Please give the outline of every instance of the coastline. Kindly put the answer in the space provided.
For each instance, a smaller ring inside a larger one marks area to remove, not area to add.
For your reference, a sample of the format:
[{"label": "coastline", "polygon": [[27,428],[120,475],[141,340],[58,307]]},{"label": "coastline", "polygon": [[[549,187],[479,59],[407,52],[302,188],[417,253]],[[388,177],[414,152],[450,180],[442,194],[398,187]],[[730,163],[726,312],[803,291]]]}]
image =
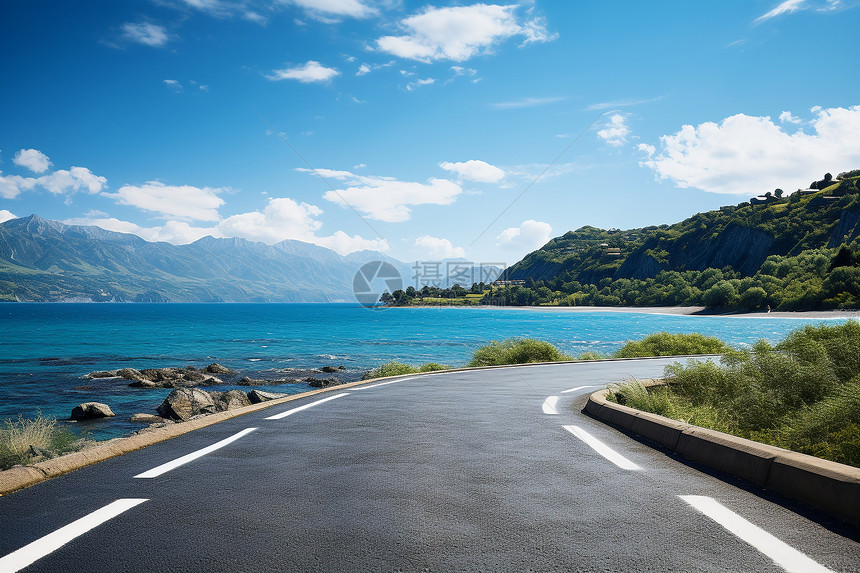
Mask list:
[{"label": "coastline", "polygon": [[709,311],[703,306],[678,307],[580,306],[517,306],[441,305],[413,305],[389,307],[399,309],[422,308],[488,308],[508,310],[527,310],[537,312],[592,313],[617,313],[692,316],[710,316],[730,318],[779,318],[818,319],[824,320],[853,318],[860,319],[860,310],[785,311],[737,311],[721,312]]}]

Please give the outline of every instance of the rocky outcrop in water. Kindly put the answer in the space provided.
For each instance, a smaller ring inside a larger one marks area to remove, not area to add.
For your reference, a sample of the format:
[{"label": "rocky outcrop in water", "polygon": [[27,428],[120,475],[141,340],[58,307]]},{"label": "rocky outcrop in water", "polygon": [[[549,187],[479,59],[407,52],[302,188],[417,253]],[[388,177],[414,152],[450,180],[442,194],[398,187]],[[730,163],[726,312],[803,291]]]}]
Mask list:
[{"label": "rocky outcrop in water", "polygon": [[344,381],[333,378],[323,378],[309,377],[304,380],[313,388],[323,388],[340,385],[345,383]]},{"label": "rocky outcrop in water", "polygon": [[95,402],[86,402],[88,403],[83,403],[73,408],[70,418],[74,420],[82,420],[97,419],[116,416],[107,404]]},{"label": "rocky outcrop in water", "polygon": [[185,388],[199,386],[206,386],[222,384],[222,380],[210,374],[215,373],[230,373],[229,369],[217,364],[213,364],[201,370],[191,366],[180,368],[174,367],[145,369],[139,370],[132,368],[125,368],[114,371],[98,371],[89,373],[85,376],[90,379],[113,378],[120,378],[131,381],[128,386],[143,388]]},{"label": "rocky outcrop in water", "polygon": [[[267,393],[255,390],[247,394],[239,390],[231,390],[226,392],[208,391],[195,388],[180,388],[172,391],[157,409],[159,415],[163,418],[176,421],[187,421],[201,415],[205,415],[245,407],[258,402],[270,400],[285,396],[286,394]],[[140,421],[144,421],[141,417]]]},{"label": "rocky outcrop in water", "polygon": [[195,388],[182,388],[172,391],[164,401],[156,408],[159,415],[165,418],[182,421],[187,421],[196,416],[202,414],[211,414],[218,411],[218,407],[214,399],[208,392]]},{"label": "rocky outcrop in water", "polygon": [[248,397],[252,404],[273,400],[289,396],[288,394],[268,392],[266,392],[259,390],[253,390],[248,393]]}]

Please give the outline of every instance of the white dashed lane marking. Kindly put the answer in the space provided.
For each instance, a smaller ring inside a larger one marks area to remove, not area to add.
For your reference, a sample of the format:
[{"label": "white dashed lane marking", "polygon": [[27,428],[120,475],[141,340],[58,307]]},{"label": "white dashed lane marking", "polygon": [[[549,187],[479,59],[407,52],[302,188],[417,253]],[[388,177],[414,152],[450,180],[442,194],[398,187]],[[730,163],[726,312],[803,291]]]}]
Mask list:
[{"label": "white dashed lane marking", "polygon": [[683,495],[678,497],[715,522],[774,561],[779,566],[790,573],[832,573],[832,572],[799,551],[793,548],[727,508],[711,497],[691,495]]},{"label": "white dashed lane marking", "polygon": [[174,469],[197,459],[221,448],[256,430],[258,428],[248,428],[216,443],[161,465],[135,476],[135,478],[155,478]]},{"label": "white dashed lane marking", "polygon": [[558,412],[556,408],[560,396],[550,396],[543,402],[542,409],[544,414],[554,415],[558,415]]},{"label": "white dashed lane marking", "polygon": [[102,508],[83,517],[13,552],[0,559],[0,573],[15,573],[58,549],[83,534],[128,510],[148,500],[144,499],[119,499]]},{"label": "white dashed lane marking", "polygon": [[298,412],[303,411],[323,403],[349,395],[349,393],[340,393],[302,406],[265,418],[267,420],[278,420],[294,414]]},{"label": "white dashed lane marking", "polygon": [[370,389],[405,381],[416,379],[413,377],[409,377],[411,378],[406,378],[388,381],[374,384],[367,386],[356,387],[352,390],[363,390]]},{"label": "white dashed lane marking", "polygon": [[641,470],[642,468],[614,450],[578,426],[569,425],[563,427],[590,447],[596,452],[622,469],[629,470]]},{"label": "white dashed lane marking", "polygon": [[595,388],[598,386],[591,385],[587,385],[585,386],[581,386],[573,388],[560,392],[561,394],[570,393],[589,388]]}]

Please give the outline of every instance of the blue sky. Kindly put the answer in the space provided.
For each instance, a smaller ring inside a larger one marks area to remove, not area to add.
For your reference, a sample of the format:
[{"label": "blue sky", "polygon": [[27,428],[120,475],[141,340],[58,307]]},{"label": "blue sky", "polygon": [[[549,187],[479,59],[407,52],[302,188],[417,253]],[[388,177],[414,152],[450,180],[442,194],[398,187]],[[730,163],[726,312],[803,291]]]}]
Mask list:
[{"label": "blue sky", "polygon": [[830,172],[860,168],[860,9],[850,0],[661,1],[649,2],[546,0],[490,3],[377,0],[199,0],[75,1],[7,0],[0,5],[0,44],[3,85],[0,89],[0,220],[29,215],[135,233],[149,240],[187,243],[206,235],[235,236],[271,243],[288,238],[313,242],[345,253],[369,247],[405,261],[459,256],[475,262],[513,263],[552,237],[584,225],[625,228],[669,223],[781,187],[789,193]]}]

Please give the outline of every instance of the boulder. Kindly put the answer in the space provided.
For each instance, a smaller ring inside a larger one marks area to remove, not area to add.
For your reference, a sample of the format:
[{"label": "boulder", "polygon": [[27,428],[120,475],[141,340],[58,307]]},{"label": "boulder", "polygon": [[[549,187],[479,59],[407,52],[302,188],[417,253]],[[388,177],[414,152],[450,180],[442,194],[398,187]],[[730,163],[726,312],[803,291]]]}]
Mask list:
[{"label": "boulder", "polygon": [[96,419],[116,416],[107,404],[95,402],[87,402],[74,407],[71,413],[71,419],[77,420]]},{"label": "boulder", "polygon": [[231,390],[220,394],[222,395],[217,399],[222,410],[230,410],[251,405],[251,402],[247,394],[246,394],[240,390]]},{"label": "boulder", "polygon": [[116,375],[122,378],[129,380],[141,381],[145,379],[145,378],[141,372],[135,369],[131,368],[124,368],[116,371]]},{"label": "boulder", "polygon": [[142,379],[140,380],[136,380],[128,384],[129,387],[144,388],[159,388],[164,387],[160,383]]},{"label": "boulder", "polygon": [[230,373],[229,369],[217,363],[213,363],[206,367],[205,370],[207,373],[214,374],[225,374]]},{"label": "boulder", "polygon": [[218,411],[218,407],[212,397],[208,392],[194,388],[180,388],[172,391],[157,409],[158,412],[162,417],[177,420],[186,421],[197,415],[214,413]]},{"label": "boulder", "polygon": [[334,378],[327,378],[321,379],[313,377],[309,377],[304,380],[312,387],[315,388],[324,388],[337,385],[343,384],[343,382]]},{"label": "boulder", "polygon": [[325,366],[320,369],[323,373],[333,373],[338,371],[338,368],[330,366]]},{"label": "boulder", "polygon": [[224,384],[221,380],[213,376],[209,376],[199,371],[192,371],[169,368],[163,369],[150,369],[141,371],[141,378],[130,383],[129,386],[143,388],[187,388],[197,386],[215,385]]},{"label": "boulder", "polygon": [[287,395],[289,394],[266,392],[256,389],[249,392],[247,396],[252,404],[273,400],[289,396]]},{"label": "boulder", "polygon": [[89,379],[93,379],[112,378],[119,376],[116,371],[95,371],[88,373],[85,377]]},{"label": "boulder", "polygon": [[148,424],[164,422],[165,418],[153,414],[141,413],[135,413],[130,418],[130,423],[139,423]]}]

